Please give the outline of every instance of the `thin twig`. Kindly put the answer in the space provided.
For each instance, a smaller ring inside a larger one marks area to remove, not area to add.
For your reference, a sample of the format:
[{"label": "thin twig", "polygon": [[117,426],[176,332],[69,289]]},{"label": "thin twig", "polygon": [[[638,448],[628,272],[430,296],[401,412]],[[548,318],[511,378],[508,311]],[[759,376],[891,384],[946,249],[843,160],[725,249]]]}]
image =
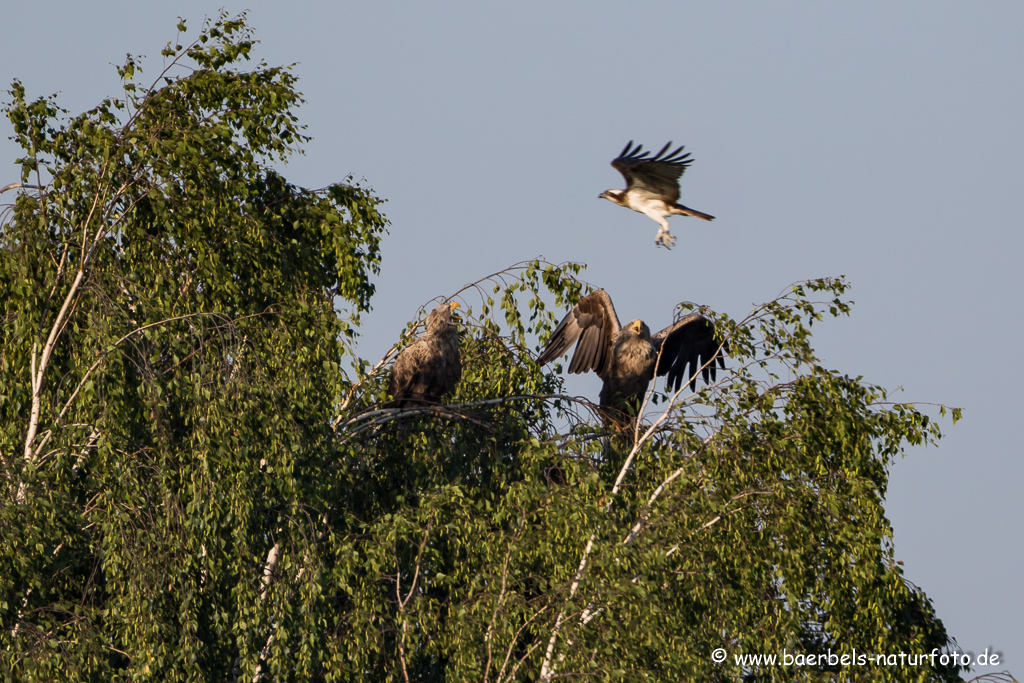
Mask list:
[{"label": "thin twig", "polygon": [[508,545],[503,564],[501,588],[487,629],[485,633],[484,640],[487,645],[487,660],[484,670],[484,683],[489,681],[492,658],[492,640],[494,628],[498,613],[507,591],[507,582],[513,546],[520,537],[526,522],[525,514],[521,519],[513,536]]},{"label": "thin twig", "polygon": [[433,523],[433,519],[428,524],[418,550],[416,560],[415,570],[412,583],[404,600],[401,595],[401,566],[397,566],[396,577],[396,596],[399,612],[402,616],[399,639],[398,643],[400,660],[405,681],[409,683],[409,677],[405,659],[405,636],[408,630],[408,622],[406,618],[406,606],[411,599],[415,590],[420,570],[422,557]]}]

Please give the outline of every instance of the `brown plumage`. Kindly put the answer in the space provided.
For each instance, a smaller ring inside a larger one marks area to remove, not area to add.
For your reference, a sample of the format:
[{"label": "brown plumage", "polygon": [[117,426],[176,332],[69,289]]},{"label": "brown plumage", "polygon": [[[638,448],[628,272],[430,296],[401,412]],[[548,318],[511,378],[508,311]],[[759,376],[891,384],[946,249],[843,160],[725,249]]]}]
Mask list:
[{"label": "brown plumage", "polygon": [[679,180],[685,170],[693,161],[688,153],[682,155],[683,145],[670,153],[671,141],[651,158],[650,152],[643,152],[640,144],[633,149],[631,140],[611,165],[623,175],[628,186],[623,190],[607,190],[598,196],[619,205],[647,215],[660,225],[655,244],[671,248],[676,238],[670,234],[667,217],[671,215],[688,215],[711,221],[715,217],[678,204],[680,193]]},{"label": "brown plumage", "polygon": [[443,396],[453,390],[461,378],[462,370],[457,327],[452,318],[452,311],[459,306],[458,302],[452,302],[435,307],[426,317],[426,331],[399,353],[392,369],[389,391],[395,407],[402,407],[438,403]]},{"label": "brown plumage", "polygon": [[593,370],[603,381],[600,399],[602,419],[607,423],[629,422],[638,409],[651,380],[658,376],[667,375],[667,388],[675,392],[688,381],[694,391],[699,370],[706,384],[716,378],[715,360],[724,368],[723,352],[728,350],[724,343],[715,339],[715,326],[710,320],[696,313],[685,316],[652,336],[649,327],[642,321],[636,319],[624,328],[620,324],[611,300],[604,290],[597,290],[581,299],[556,328],[545,349],[538,358],[538,363],[545,364],[561,356],[577,343],[568,371],[575,374]]}]

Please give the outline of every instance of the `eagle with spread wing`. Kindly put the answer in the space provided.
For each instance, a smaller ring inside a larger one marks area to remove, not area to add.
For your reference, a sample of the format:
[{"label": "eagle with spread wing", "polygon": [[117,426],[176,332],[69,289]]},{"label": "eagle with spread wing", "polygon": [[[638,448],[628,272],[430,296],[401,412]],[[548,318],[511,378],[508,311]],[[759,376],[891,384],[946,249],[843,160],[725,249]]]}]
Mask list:
[{"label": "eagle with spread wing", "polygon": [[399,353],[392,368],[389,391],[394,400],[393,405],[399,407],[438,403],[443,396],[453,390],[461,378],[462,369],[457,326],[452,313],[460,304],[453,301],[434,308],[426,317],[426,331]]},{"label": "eagle with spread wing", "polygon": [[658,376],[667,376],[667,387],[675,392],[688,381],[691,390],[696,390],[697,376],[701,375],[705,383],[716,379],[715,360],[724,369],[723,353],[728,350],[726,342],[716,339],[716,329],[714,323],[696,312],[687,315],[653,335],[645,322],[635,319],[625,327],[621,326],[609,295],[603,290],[597,290],[582,298],[558,325],[537,361],[543,365],[561,356],[575,343],[576,348],[569,366],[569,373],[578,374],[593,370],[603,381],[600,402],[602,420],[607,424],[629,424],[637,412],[651,380]]},{"label": "eagle with spread wing", "polygon": [[634,142],[630,141],[611,165],[624,176],[627,186],[624,190],[606,190],[599,197],[646,215],[660,225],[655,244],[671,248],[676,239],[670,232],[667,217],[673,215],[688,215],[711,221],[715,217],[677,203],[680,195],[679,179],[692,161],[689,153],[683,154],[684,145],[670,152],[671,141],[652,157],[650,152],[643,152],[642,144],[632,148]]}]

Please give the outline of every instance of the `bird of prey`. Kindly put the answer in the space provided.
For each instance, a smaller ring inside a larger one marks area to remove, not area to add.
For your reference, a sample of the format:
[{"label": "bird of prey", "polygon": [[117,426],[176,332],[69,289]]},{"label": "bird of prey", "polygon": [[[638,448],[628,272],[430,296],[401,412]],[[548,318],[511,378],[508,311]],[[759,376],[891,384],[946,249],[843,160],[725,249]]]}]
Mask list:
[{"label": "bird of prey", "polygon": [[623,175],[627,185],[625,190],[606,190],[599,197],[646,215],[660,225],[655,244],[671,248],[676,238],[670,234],[667,217],[673,215],[688,215],[711,221],[715,217],[689,208],[678,203],[680,193],[679,180],[685,170],[693,161],[688,153],[682,155],[683,145],[670,153],[671,141],[651,158],[650,152],[643,152],[640,144],[633,149],[631,140],[611,165]]},{"label": "bird of prey", "polygon": [[434,308],[426,317],[426,331],[399,353],[391,373],[389,392],[394,400],[393,407],[401,407],[438,403],[442,397],[453,389],[461,378],[462,368],[457,327],[451,312],[460,305],[453,301]]},{"label": "bird of prey", "polygon": [[559,357],[579,340],[569,366],[569,373],[579,374],[592,370],[603,380],[600,402],[602,420],[607,424],[629,424],[639,408],[650,381],[657,376],[667,375],[667,387],[676,392],[687,381],[695,391],[698,369],[706,384],[716,378],[715,360],[724,369],[723,352],[728,350],[724,342],[715,339],[715,325],[702,315],[692,312],[652,336],[649,327],[642,320],[634,320],[623,328],[620,324],[609,295],[603,290],[597,290],[582,298],[557,326],[546,348],[537,359],[539,364],[545,364]]}]

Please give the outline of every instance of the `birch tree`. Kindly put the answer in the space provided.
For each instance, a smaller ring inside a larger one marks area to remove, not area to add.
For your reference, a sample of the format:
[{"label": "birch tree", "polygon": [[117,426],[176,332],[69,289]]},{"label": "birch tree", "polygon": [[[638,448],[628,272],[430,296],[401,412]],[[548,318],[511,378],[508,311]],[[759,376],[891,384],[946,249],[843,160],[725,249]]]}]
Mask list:
[{"label": "birch tree", "polygon": [[290,184],[274,167],[306,141],[295,111],[302,100],[288,68],[248,63],[255,44],[243,17],[220,16],[190,38],[184,22],[148,86],[132,56],[119,69],[125,92],[73,117],[14,82],[5,111],[23,152],[0,219],[0,627],[0,661],[6,680],[484,681],[623,680],[959,680],[961,660],[881,669],[822,664],[792,668],[741,662],[744,654],[955,651],[925,592],[904,576],[883,506],[889,466],[907,447],[937,442],[940,425],[921,408],[892,401],[885,390],[822,365],[811,346],[813,324],[839,324],[850,311],[845,280],[828,278],[796,284],[750,312],[732,317],[707,310],[728,349],[728,367],[711,386],[669,394],[653,384],[634,431],[608,431],[589,400],[566,394],[559,366],[546,372],[534,360],[562,313],[590,290],[579,264],[527,261],[437,296],[463,302],[463,379],[445,404],[396,409],[387,402],[388,364],[418,328],[417,314],[382,359],[359,358],[352,343],[374,291],[386,221],[378,197],[346,178],[315,192]]}]

